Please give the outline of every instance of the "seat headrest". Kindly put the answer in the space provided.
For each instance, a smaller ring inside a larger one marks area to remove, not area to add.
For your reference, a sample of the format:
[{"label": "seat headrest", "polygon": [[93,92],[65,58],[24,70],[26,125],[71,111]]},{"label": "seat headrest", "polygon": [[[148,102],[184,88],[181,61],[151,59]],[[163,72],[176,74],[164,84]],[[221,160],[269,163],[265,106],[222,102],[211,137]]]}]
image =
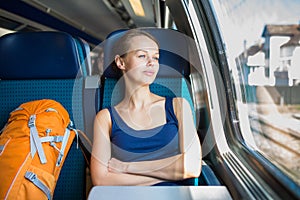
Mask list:
[{"label": "seat headrest", "polygon": [[75,41],[70,35],[62,32],[54,32],[46,31],[44,32],[23,32],[11,33],[0,37],[0,79],[7,79],[5,80],[14,79],[64,79],[75,78],[81,75],[80,59],[79,58]]},{"label": "seat headrest", "polygon": [[[188,42],[185,35],[174,30],[169,29],[151,28],[140,28],[154,36],[157,40],[160,46],[160,57],[159,59],[160,67],[157,77],[185,77],[189,76],[190,72],[190,66],[188,61],[189,59],[188,55],[189,49]],[[104,72],[104,76],[110,78],[119,78],[117,73],[112,69],[111,65],[114,61],[114,56],[112,50],[115,43],[126,33],[127,29],[123,29],[112,32],[108,35],[103,46],[104,46],[104,66],[105,70]]]}]

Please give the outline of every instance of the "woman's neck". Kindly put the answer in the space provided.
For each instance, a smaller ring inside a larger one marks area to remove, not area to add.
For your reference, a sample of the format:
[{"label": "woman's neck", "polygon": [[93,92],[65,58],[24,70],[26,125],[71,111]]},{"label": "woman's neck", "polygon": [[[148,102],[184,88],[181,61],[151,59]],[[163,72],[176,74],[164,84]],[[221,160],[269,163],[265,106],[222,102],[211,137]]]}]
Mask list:
[{"label": "woman's neck", "polygon": [[125,104],[122,104],[130,109],[142,109],[150,105],[152,101],[152,94],[150,91],[149,85],[131,87],[127,85],[126,84],[125,94],[124,98],[122,102]]}]

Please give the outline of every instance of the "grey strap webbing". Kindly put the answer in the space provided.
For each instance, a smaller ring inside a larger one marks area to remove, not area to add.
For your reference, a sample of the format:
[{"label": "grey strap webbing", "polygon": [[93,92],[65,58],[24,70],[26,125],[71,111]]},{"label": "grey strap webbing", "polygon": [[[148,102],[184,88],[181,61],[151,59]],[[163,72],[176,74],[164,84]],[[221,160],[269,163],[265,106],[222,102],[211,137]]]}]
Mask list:
[{"label": "grey strap webbing", "polygon": [[32,158],[33,158],[36,152],[37,150],[41,163],[44,164],[47,162],[41,142],[41,141],[38,135],[38,131],[35,125],[36,115],[31,115],[29,120],[28,125],[30,129],[30,142],[31,154]]},{"label": "grey strap webbing", "polygon": [[42,191],[45,193],[48,199],[49,200],[51,200],[51,193],[48,187],[39,180],[36,174],[32,173],[34,172],[27,171],[25,174],[25,178],[29,180],[30,181]]},{"label": "grey strap webbing", "polygon": [[62,142],[64,137],[62,136],[44,136],[46,137],[41,137],[40,140],[42,143],[45,142],[57,142],[55,143],[59,142]]},{"label": "grey strap webbing", "polygon": [[61,149],[60,149],[56,164],[56,166],[59,166],[61,164],[62,158],[63,158],[65,149],[68,142],[68,141],[70,134],[70,129],[66,128],[64,136],[62,142]]}]

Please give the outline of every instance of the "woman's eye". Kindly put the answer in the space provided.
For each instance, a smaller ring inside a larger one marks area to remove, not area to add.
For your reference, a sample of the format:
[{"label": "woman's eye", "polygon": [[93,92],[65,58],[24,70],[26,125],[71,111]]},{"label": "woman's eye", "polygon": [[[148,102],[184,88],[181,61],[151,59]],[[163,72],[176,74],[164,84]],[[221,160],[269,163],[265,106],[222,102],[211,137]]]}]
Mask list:
[{"label": "woman's eye", "polygon": [[143,55],[138,55],[139,58],[145,58],[147,56],[145,55],[141,54]]},{"label": "woman's eye", "polygon": [[159,57],[153,57],[153,61],[154,60],[158,61],[159,59]]}]

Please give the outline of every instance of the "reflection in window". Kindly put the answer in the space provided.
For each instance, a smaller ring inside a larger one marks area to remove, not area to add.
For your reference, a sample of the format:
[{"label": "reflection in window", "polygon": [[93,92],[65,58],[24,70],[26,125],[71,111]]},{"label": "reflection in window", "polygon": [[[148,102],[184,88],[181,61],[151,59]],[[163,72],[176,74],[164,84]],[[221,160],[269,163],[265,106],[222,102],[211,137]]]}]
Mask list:
[{"label": "reflection in window", "polygon": [[[255,144],[250,147],[256,149],[300,185],[300,23],[300,1],[292,0],[288,1],[282,0],[268,0],[264,1],[256,0],[211,0],[211,2],[216,9],[215,11],[225,44],[232,78],[234,83],[235,96],[241,123],[241,127],[245,140],[251,135]],[[246,120],[242,120],[241,116],[248,116]],[[245,141],[248,145],[253,143]]]}]

